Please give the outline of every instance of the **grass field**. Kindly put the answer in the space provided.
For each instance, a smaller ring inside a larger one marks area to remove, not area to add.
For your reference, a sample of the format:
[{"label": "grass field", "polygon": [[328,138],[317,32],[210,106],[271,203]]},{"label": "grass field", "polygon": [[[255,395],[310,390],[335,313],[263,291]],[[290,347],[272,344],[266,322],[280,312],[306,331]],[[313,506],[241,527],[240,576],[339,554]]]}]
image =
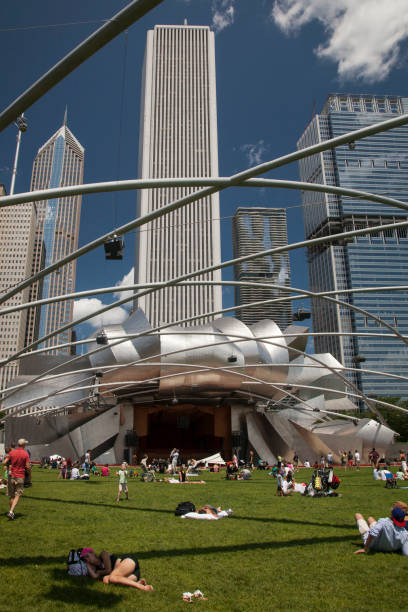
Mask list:
[{"label": "grass field", "polygon": [[[204,474],[205,485],[172,485],[165,483],[144,483],[132,479],[129,483],[130,500],[116,503],[117,481],[115,475],[104,479],[94,477],[90,482],[57,480],[57,473],[33,467],[33,488],[27,489],[17,508],[16,520],[10,522],[5,515],[9,505],[4,490],[0,491],[0,612],[8,612],[16,609],[49,611],[114,609],[120,611],[135,608],[144,611],[179,611],[190,605],[207,611],[324,610],[404,610],[407,604],[404,583],[408,560],[397,554],[352,555],[361,542],[353,518],[355,510],[374,517],[387,516],[392,502],[398,499],[408,501],[408,489],[387,490],[382,482],[374,482],[369,468],[356,472],[335,471],[343,479],[340,488],[341,498],[312,499],[295,494],[287,498],[275,497],[276,482],[265,472],[254,472],[251,482],[227,481],[219,474]],[[100,583],[87,578],[70,578],[66,572],[66,558],[70,548],[91,546],[99,553],[102,548],[117,554],[136,553],[147,582],[154,585],[154,593]],[[197,506],[206,503],[234,509],[234,516],[217,521],[182,520],[173,514],[178,503],[188,500]],[[188,604],[181,600],[182,592],[200,589],[209,599]],[[300,474],[304,480],[309,478],[312,470],[305,470]]]}]

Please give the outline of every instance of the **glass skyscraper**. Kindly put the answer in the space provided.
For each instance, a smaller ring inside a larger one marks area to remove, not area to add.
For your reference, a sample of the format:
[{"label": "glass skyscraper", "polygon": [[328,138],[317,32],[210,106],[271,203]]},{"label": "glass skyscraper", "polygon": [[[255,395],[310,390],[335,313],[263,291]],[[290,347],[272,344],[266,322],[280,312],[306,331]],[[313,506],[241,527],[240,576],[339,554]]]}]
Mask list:
[{"label": "glass skyscraper", "polygon": [[[234,258],[241,257],[288,244],[286,214],[285,209],[281,209],[261,207],[239,207],[234,214],[232,222],[232,230]],[[290,292],[267,288],[269,283],[290,287],[290,265],[288,252],[277,254],[238,263],[234,265],[234,280],[244,282],[258,283],[260,287],[235,287],[235,305],[239,306],[253,302],[268,300],[280,297],[289,296]],[[284,301],[255,306],[249,306],[236,311],[236,317],[249,326],[263,319],[273,319],[283,331],[292,321],[292,313],[291,302]]]},{"label": "glass skyscraper", "polygon": [[[142,105],[139,148],[139,178],[190,177],[218,177],[218,155],[214,35],[207,26],[188,26],[159,25],[148,32],[143,74]],[[166,281],[220,262],[219,196],[216,194],[182,208],[143,226],[136,234],[135,282],[142,283]],[[139,299],[137,305],[142,308],[153,326],[203,314],[202,324],[206,313],[222,308],[221,286],[169,287]],[[196,190],[192,188],[164,188],[151,190],[140,190],[138,196],[137,215],[142,216]],[[220,270],[209,274],[197,276],[196,280],[221,280]]]},{"label": "glass skyscraper", "polygon": [[[82,196],[70,196],[40,201],[36,204],[38,214],[36,227],[32,273],[34,274],[77,249],[78,243]],[[63,125],[39,150],[34,161],[31,182],[31,190],[47,189],[83,183],[84,157],[84,149],[66,125],[66,115]],[[69,300],[29,309],[26,336],[26,345],[72,321],[73,309],[73,301]],[[73,292],[75,288],[76,268],[76,261],[72,261],[56,271],[46,276],[41,283],[36,283],[31,287],[30,300],[43,299]],[[41,348],[71,342],[72,331],[68,330],[51,338],[40,345]],[[70,353],[70,347],[62,349],[53,349],[52,353]]]},{"label": "glass skyscraper", "polygon": [[[366,395],[408,397],[408,381],[362,372],[360,368],[404,376],[408,375],[408,348],[399,338],[373,338],[363,334],[391,332],[372,319],[342,306],[318,299],[312,299],[313,332],[339,332],[346,335],[315,337],[315,352],[331,352],[344,366],[358,370],[348,375]],[[299,162],[301,180],[362,190],[391,197],[408,202],[408,126],[402,126],[307,158]],[[371,287],[407,285],[408,257],[408,237],[406,228],[398,228],[360,236],[345,242],[333,242],[308,249],[310,289],[316,292]],[[329,95],[321,114],[315,116],[305,130],[298,143],[299,149],[408,112],[408,99],[391,95]],[[404,210],[356,198],[309,192],[302,192],[304,222],[307,239],[401,221],[408,217]],[[380,317],[404,335],[408,335],[408,292],[396,290],[365,293],[339,294],[339,298]]]}]

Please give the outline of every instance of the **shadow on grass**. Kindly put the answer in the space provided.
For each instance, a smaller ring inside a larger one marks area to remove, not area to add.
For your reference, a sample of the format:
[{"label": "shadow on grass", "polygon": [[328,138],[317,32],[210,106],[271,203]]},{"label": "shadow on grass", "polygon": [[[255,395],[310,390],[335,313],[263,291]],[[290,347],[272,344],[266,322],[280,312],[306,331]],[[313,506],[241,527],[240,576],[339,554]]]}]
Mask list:
[{"label": "shadow on grass", "polygon": [[[153,550],[137,552],[137,556],[139,560],[145,559],[153,559],[167,557],[191,556],[240,552],[260,550],[265,549],[276,549],[316,545],[331,543],[351,542],[356,540],[356,534],[344,536],[318,537],[298,539],[298,538],[287,541],[271,541],[247,543],[244,544],[211,546],[199,548],[195,547],[189,548]],[[37,565],[59,563],[66,563],[67,555],[55,557],[20,557],[0,558],[0,565],[4,566]],[[60,578],[62,575],[62,570],[57,569],[56,577]],[[70,578],[64,572],[66,579]],[[117,552],[119,557],[123,553]]]},{"label": "shadow on grass", "polygon": [[188,556],[191,555],[193,556],[220,553],[228,553],[252,551],[266,549],[268,550],[304,546],[317,545],[327,543],[338,543],[355,540],[355,534],[347,536],[337,536],[318,538],[312,538],[296,539],[288,541],[270,541],[242,544],[222,546],[223,545],[198,548],[173,549],[169,550],[156,550],[140,552],[137,554],[139,560],[166,557]]},{"label": "shadow on grass", "polygon": [[[256,521],[268,523],[273,523],[296,524],[306,526],[310,526],[329,527],[339,529],[349,529],[353,527],[348,524],[327,523],[307,521],[303,519],[297,519],[266,517],[261,517],[234,515],[232,520],[243,520]],[[174,515],[174,510],[170,509],[156,508],[147,508],[114,504],[110,504],[88,501],[80,501],[81,505],[87,505],[96,506],[102,508],[113,508],[123,510],[133,510],[137,511],[170,514]],[[43,501],[55,502],[65,504],[77,505],[79,503],[75,500],[69,500],[54,498],[30,496],[29,499]]]},{"label": "shadow on grass", "polygon": [[69,603],[71,606],[75,606],[76,604],[89,605],[103,609],[119,604],[124,599],[122,595],[107,591],[106,593],[100,592],[87,586],[83,583],[77,586],[71,583],[70,582],[69,587],[53,585],[48,592],[42,597],[46,600],[50,600]]},{"label": "shadow on grass", "polygon": [[97,502],[87,501],[68,500],[64,499],[54,498],[45,497],[27,496],[27,499],[33,500],[54,502],[58,503],[67,504],[71,504],[77,506],[79,502],[82,505],[88,505],[95,506],[101,508],[113,508],[123,510],[135,510],[149,512],[153,512],[174,514],[174,510],[167,509],[163,509],[145,508],[132,506],[120,505],[117,503],[113,504],[109,504]]},{"label": "shadow on grass", "polygon": [[326,527],[340,529],[353,529],[355,526],[348,524],[341,524],[335,523],[335,524],[319,522],[308,521],[303,519],[296,519],[268,517],[255,517],[238,515],[234,515],[232,518],[235,520],[243,520],[256,521],[268,523],[296,524],[306,526],[313,526]]}]

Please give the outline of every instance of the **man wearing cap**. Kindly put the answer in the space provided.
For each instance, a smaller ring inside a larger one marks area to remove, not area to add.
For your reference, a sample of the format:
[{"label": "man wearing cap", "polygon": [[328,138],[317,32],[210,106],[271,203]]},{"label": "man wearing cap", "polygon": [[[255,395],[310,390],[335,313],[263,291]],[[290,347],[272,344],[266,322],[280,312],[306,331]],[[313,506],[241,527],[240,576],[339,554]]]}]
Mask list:
[{"label": "man wearing cap", "polygon": [[10,474],[9,489],[9,497],[10,509],[7,515],[10,520],[15,519],[14,510],[23,492],[25,474],[31,470],[29,456],[24,446],[28,443],[24,438],[18,439],[18,448],[11,450],[4,462],[8,464]]},{"label": "man wearing cap", "polygon": [[355,517],[359,531],[362,536],[364,544],[364,548],[355,551],[355,554],[366,553],[370,551],[377,552],[401,552],[403,556],[408,556],[408,531],[406,530],[405,511],[397,503],[392,507],[390,518],[381,518],[377,521],[372,517],[368,517],[368,525],[361,514],[357,513]]}]

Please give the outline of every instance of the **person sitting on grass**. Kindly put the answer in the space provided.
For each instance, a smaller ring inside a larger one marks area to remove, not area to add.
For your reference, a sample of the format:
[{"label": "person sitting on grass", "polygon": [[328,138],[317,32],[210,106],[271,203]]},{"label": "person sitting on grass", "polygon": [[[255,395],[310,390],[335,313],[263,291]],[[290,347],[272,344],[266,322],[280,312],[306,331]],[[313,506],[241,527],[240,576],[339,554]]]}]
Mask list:
[{"label": "person sitting on grass", "polygon": [[186,470],[185,470],[183,465],[180,465],[178,468],[178,479],[180,483],[185,483],[186,481]]},{"label": "person sitting on grass", "polygon": [[370,551],[377,552],[401,552],[403,556],[408,556],[408,531],[406,530],[405,511],[397,502],[391,509],[390,518],[380,518],[377,522],[373,517],[369,517],[367,522],[360,513],[356,513],[355,517],[359,531],[363,539],[364,547],[354,552],[354,554],[366,553]]},{"label": "person sitting on grass", "polygon": [[291,494],[293,486],[293,482],[288,482],[284,476],[283,470],[278,469],[277,476],[277,490],[276,495],[279,496],[287,496]]},{"label": "person sitting on grass", "polygon": [[71,475],[70,479],[73,480],[79,479],[80,477],[79,469],[78,468],[75,464],[73,468],[72,466]]},{"label": "person sitting on grass", "polygon": [[104,477],[110,476],[109,475],[109,469],[108,464],[106,464],[102,467],[101,471],[101,475]]},{"label": "person sitting on grass", "polygon": [[86,563],[87,571],[89,576],[94,579],[103,580],[104,584],[118,584],[135,588],[146,591],[153,591],[153,586],[147,584],[145,579],[140,577],[140,568],[137,559],[130,555],[126,555],[122,558],[103,550],[98,557],[92,548],[83,548],[80,554],[81,559]]},{"label": "person sitting on grass", "polygon": [[252,473],[251,475],[251,471],[247,468],[242,468],[240,472],[239,472],[237,476],[237,480],[247,480],[251,479]]}]

